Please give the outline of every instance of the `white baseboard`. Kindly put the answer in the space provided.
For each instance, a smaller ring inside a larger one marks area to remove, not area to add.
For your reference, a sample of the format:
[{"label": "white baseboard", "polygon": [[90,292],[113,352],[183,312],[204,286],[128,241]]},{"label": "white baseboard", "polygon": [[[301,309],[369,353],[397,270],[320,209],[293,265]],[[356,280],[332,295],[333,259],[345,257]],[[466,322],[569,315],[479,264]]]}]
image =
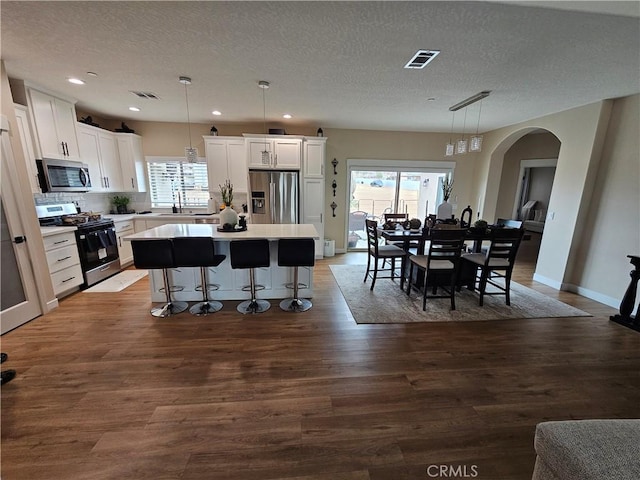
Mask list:
[{"label": "white baseboard", "polygon": [[346,253],[346,249],[342,248],[340,249],[336,249],[335,252],[338,253],[342,254]]},{"label": "white baseboard", "polygon": [[47,311],[43,313],[45,313],[49,312],[53,310],[59,306],[59,303],[57,298],[55,298],[52,300],[47,302],[46,305]]},{"label": "white baseboard", "polygon": [[559,290],[563,290],[563,285],[562,283],[552,279],[548,278],[536,273],[534,273],[533,278],[534,281],[541,283],[556,289]]},{"label": "white baseboard", "polygon": [[558,282],[538,274],[534,274],[533,280],[559,290],[572,292],[611,307],[616,308],[620,307],[621,300],[603,294],[571,283]]},{"label": "white baseboard", "polygon": [[577,294],[614,308],[619,308],[622,299],[617,299],[592,290],[586,288],[571,284],[567,284],[566,290]]}]

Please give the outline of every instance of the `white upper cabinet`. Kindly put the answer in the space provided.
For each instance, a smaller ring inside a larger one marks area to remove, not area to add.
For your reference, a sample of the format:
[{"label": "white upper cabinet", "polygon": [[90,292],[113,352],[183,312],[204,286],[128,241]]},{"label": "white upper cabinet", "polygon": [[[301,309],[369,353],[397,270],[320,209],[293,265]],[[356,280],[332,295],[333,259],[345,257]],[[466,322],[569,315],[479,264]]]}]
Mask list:
[{"label": "white upper cabinet", "polygon": [[326,138],[313,138],[309,137],[304,139],[303,146],[303,176],[307,178],[324,178],[324,166],[326,154]]},{"label": "white upper cabinet", "polygon": [[27,108],[18,104],[14,104],[17,124],[17,131],[20,137],[27,169],[29,173],[30,186],[32,193],[41,193],[37,172],[35,150],[31,130]]},{"label": "white upper cabinet", "polygon": [[[302,144],[302,138],[289,138],[285,136],[274,138],[271,136],[253,136],[247,138],[247,146],[248,168],[268,169],[299,170],[301,166]],[[266,150],[267,154],[263,154]]]},{"label": "white upper cabinet", "polygon": [[245,140],[241,137],[230,137],[204,136],[205,149],[207,161],[208,180],[210,192],[218,192],[218,185],[224,184],[227,179],[233,184],[234,192],[245,193],[248,191],[248,173],[246,157]]},{"label": "white upper cabinet", "polygon": [[68,101],[50,95],[28,87],[28,100],[31,116],[34,124],[36,144],[36,154],[41,158],[50,158],[81,161],[76,133],[76,114],[74,104]]},{"label": "white upper cabinet", "polygon": [[113,133],[96,127],[79,123],[77,126],[80,150],[82,161],[88,165],[91,182],[91,191],[96,192],[119,192],[124,191],[122,176],[122,172],[116,139]]},{"label": "white upper cabinet", "polygon": [[117,143],[118,153],[122,171],[122,184],[124,192],[146,192],[146,181],[144,159],[142,144],[142,140],[140,136],[132,133],[113,133]]}]

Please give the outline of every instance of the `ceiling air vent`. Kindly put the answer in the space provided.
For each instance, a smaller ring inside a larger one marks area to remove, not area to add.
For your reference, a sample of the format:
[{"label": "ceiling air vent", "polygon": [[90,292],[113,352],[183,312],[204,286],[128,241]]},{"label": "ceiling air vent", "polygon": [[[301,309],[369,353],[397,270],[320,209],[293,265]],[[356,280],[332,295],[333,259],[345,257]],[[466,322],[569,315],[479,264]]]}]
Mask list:
[{"label": "ceiling air vent", "polygon": [[135,91],[131,91],[133,94],[141,98],[159,100],[159,98],[156,94],[149,92]]},{"label": "ceiling air vent", "polygon": [[440,51],[430,50],[418,50],[412,58],[403,68],[410,69],[422,69],[440,53]]}]

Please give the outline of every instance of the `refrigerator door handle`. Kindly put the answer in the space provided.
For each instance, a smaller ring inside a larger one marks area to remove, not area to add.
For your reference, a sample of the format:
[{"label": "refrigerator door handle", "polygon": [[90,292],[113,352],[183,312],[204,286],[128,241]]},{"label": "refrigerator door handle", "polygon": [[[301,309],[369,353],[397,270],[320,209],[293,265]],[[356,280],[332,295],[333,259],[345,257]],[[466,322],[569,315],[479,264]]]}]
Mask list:
[{"label": "refrigerator door handle", "polygon": [[269,185],[270,193],[270,212],[271,220],[270,218],[272,225],[275,221],[275,184],[271,181]]}]

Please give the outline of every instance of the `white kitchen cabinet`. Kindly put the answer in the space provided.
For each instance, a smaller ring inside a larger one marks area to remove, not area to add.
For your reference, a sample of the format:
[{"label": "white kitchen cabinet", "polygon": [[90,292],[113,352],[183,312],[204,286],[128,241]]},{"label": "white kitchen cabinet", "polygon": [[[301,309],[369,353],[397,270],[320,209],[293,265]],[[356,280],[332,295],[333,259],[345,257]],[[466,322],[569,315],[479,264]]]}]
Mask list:
[{"label": "white kitchen cabinet", "polygon": [[324,166],[326,155],[326,138],[321,138],[309,137],[304,139],[303,146],[303,176],[306,178],[324,178]]},{"label": "white kitchen cabinet", "polygon": [[40,158],[49,158],[80,161],[80,156],[76,130],[76,113],[74,104],[70,102],[42,92],[32,88],[27,89],[29,107],[33,123],[36,142],[36,155]]},{"label": "white kitchen cabinet", "polygon": [[248,173],[245,140],[241,137],[226,137],[204,136],[205,149],[207,161],[207,165],[209,188],[210,192],[218,192],[218,185],[222,185],[228,178],[234,187],[234,192],[244,193],[248,192]]},{"label": "white kitchen cabinet", "polygon": [[320,239],[315,241],[315,254],[316,258],[322,258],[324,251],[324,200],[325,192],[324,179],[316,178],[304,178],[302,192],[302,219],[301,223],[306,224],[313,224],[318,232]]},{"label": "white kitchen cabinet", "polygon": [[146,192],[146,186],[145,165],[142,144],[142,140],[140,136],[132,133],[113,133],[117,143],[118,154],[121,166],[123,192]]},{"label": "white kitchen cabinet", "polygon": [[134,233],[134,220],[124,220],[122,221],[114,222],[117,240],[117,242],[121,266],[125,266],[133,262],[133,255],[131,242],[122,240],[122,238]]},{"label": "white kitchen cabinet", "polygon": [[91,192],[120,192],[124,190],[122,178],[122,172],[116,139],[113,133],[96,127],[79,123],[77,126],[80,150],[83,162],[88,164],[91,182]]},{"label": "white kitchen cabinet", "polygon": [[46,236],[43,240],[54,293],[59,298],[84,282],[76,241],[75,231]]},{"label": "white kitchen cabinet", "polygon": [[[249,168],[270,169],[299,170],[301,166],[302,146],[302,137],[290,138],[287,136],[281,136],[277,138],[273,138],[273,136],[255,136],[247,138],[247,155]],[[269,155],[262,156],[265,149]]]},{"label": "white kitchen cabinet", "polygon": [[17,132],[20,137],[27,169],[29,173],[30,186],[32,193],[41,193],[41,190],[37,173],[35,149],[29,119],[28,111],[26,107],[18,104],[14,104],[17,124]]}]

